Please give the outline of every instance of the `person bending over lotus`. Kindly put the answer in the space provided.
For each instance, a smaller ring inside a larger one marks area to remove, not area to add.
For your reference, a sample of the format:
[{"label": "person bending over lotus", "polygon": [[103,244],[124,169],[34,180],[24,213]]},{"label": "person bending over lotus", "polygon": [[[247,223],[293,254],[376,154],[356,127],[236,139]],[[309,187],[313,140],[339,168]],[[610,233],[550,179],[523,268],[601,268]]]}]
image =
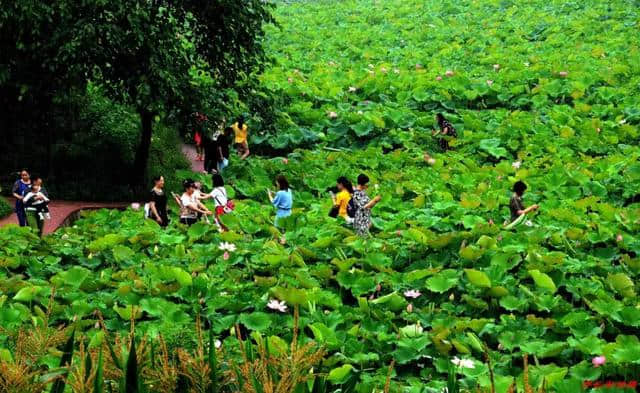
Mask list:
[{"label": "person bending over lotus", "polygon": [[522,201],[522,197],[528,186],[522,181],[517,181],[514,185],[513,190],[513,194],[510,200],[511,222],[515,221],[517,219],[521,216],[530,212],[536,210],[540,207],[536,204],[535,204],[525,208]]},{"label": "person bending over lotus", "polygon": [[450,149],[449,143],[447,138],[444,137],[457,138],[457,133],[455,129],[451,123],[439,112],[436,116],[437,123],[440,131],[434,132],[434,135],[442,134],[440,135],[446,136],[439,139],[439,144],[442,150],[446,151]]}]

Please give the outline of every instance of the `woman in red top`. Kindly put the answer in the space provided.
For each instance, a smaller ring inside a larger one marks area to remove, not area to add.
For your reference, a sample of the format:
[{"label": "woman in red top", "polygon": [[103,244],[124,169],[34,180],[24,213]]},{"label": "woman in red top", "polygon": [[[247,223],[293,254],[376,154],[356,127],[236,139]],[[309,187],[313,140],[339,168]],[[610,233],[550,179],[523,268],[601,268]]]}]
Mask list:
[{"label": "woman in red top", "polygon": [[209,119],[207,119],[206,115],[196,112],[194,115],[195,119],[194,126],[194,139],[196,146],[196,151],[197,155],[196,160],[199,161],[204,161],[204,155],[203,138],[202,131],[204,126],[204,122]]}]

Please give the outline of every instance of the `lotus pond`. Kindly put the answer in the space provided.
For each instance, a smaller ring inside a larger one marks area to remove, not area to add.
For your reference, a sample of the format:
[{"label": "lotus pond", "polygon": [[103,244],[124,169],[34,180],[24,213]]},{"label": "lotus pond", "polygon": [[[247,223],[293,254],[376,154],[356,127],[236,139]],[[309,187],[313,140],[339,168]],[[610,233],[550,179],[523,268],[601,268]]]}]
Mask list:
[{"label": "lotus pond", "polygon": [[[520,392],[526,382],[551,392],[579,392],[585,381],[635,379],[640,371],[640,302],[634,285],[640,274],[640,207],[634,203],[640,184],[640,150],[637,145],[640,116],[640,54],[637,41],[638,7],[629,1],[453,1],[327,1],[279,3],[275,13],[281,26],[270,30],[267,44],[277,63],[262,75],[263,85],[282,101],[277,134],[256,134],[254,143],[300,147],[283,158],[252,158],[246,162],[233,161],[227,177],[227,190],[237,203],[236,212],[223,218],[230,231],[222,234],[210,225],[172,226],[164,231],[137,211],[96,211],[41,240],[24,228],[0,228],[0,324],[5,332],[37,324],[55,287],[52,323],[60,324],[75,320],[92,345],[100,345],[104,331],[95,326],[97,309],[109,331],[127,331],[133,318],[137,334],[162,335],[170,347],[194,344],[193,324],[198,314],[224,346],[233,347],[235,324],[256,340],[267,338],[275,347],[291,340],[294,306],[300,309],[300,341],[318,341],[328,351],[319,368],[336,392],[382,392],[391,363],[391,392],[442,392],[451,373],[466,389],[489,388],[493,374],[496,392],[507,392],[515,379]],[[359,239],[348,226],[327,216],[331,203],[326,190],[343,174],[353,178],[362,171],[372,179],[370,193],[383,196],[375,211],[371,239]],[[287,175],[295,196],[293,215],[285,222],[287,244],[280,245],[265,191],[279,172]],[[519,178],[529,185],[524,204],[540,204],[540,210],[514,229],[504,229],[511,187]],[[459,132],[452,151],[440,154],[431,135],[436,111],[445,112]],[[42,359],[44,365],[58,364],[55,352]],[[208,185],[211,180],[183,171],[176,177],[199,177]],[[431,166],[422,157],[426,150],[436,159]],[[529,358],[529,374],[523,376],[523,357]],[[452,360],[462,365],[452,370]]]}]

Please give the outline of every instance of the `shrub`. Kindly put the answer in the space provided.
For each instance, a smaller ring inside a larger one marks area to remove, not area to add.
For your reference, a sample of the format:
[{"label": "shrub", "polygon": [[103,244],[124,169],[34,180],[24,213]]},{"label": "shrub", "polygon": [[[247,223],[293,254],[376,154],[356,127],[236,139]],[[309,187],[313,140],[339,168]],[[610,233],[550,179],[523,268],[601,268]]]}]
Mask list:
[{"label": "shrub", "polygon": [[3,218],[9,215],[13,212],[13,208],[10,205],[4,198],[0,197],[0,218]]}]

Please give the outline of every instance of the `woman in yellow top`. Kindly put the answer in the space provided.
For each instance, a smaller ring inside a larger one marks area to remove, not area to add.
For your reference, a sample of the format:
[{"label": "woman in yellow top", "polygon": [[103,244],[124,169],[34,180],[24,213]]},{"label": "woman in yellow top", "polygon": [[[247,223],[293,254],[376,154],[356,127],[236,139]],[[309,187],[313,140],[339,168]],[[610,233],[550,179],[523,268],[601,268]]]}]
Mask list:
[{"label": "woman in yellow top", "polygon": [[248,128],[244,121],[243,116],[239,116],[236,123],[233,124],[231,128],[233,129],[235,136],[235,144],[239,155],[242,160],[249,156],[250,153],[248,145]]},{"label": "woman in yellow top", "polygon": [[347,206],[352,197],[353,189],[352,184],[346,177],[342,176],[337,179],[337,187],[339,192],[333,199],[333,205],[339,209],[338,214],[340,217],[344,218],[347,223],[352,223],[352,218],[348,216],[347,211]]}]

